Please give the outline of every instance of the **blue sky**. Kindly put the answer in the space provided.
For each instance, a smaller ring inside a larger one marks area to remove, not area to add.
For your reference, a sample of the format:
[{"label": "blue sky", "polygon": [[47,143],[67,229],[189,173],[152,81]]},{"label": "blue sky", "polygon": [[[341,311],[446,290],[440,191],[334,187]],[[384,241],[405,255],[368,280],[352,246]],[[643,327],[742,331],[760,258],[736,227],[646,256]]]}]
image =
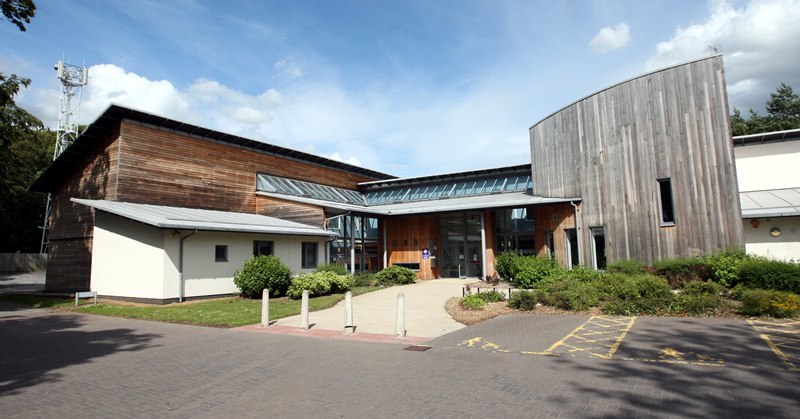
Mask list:
[{"label": "blue sky", "polygon": [[601,1],[195,1],[37,0],[37,15],[24,33],[5,21],[0,26],[0,70],[32,78],[32,86],[20,94],[18,102],[51,126],[56,126],[59,88],[52,65],[60,59],[89,67],[89,83],[82,95],[81,122],[90,122],[112,102],[195,124],[325,156],[403,177],[529,163],[528,127],[559,108],[607,86],[654,69],[708,55],[711,44],[724,52],[730,107],[759,108],[781,80],[800,90],[800,0],[701,1],[697,0]]}]

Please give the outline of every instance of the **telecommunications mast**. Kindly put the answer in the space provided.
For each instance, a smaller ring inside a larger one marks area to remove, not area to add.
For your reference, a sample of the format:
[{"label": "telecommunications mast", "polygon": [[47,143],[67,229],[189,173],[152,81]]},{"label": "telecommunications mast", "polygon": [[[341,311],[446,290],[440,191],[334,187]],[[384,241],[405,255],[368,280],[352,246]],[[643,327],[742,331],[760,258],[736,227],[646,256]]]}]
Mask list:
[{"label": "telecommunications mast", "polygon": [[[59,101],[59,113],[53,159],[55,159],[74,142],[78,135],[78,127],[82,87],[88,83],[88,70],[84,67],[69,64],[59,61],[54,67],[61,85],[61,93]],[[42,236],[40,252],[46,254],[48,245],[49,221],[52,208],[52,195],[48,194],[46,210],[42,230]],[[73,99],[77,96],[77,100]]]}]

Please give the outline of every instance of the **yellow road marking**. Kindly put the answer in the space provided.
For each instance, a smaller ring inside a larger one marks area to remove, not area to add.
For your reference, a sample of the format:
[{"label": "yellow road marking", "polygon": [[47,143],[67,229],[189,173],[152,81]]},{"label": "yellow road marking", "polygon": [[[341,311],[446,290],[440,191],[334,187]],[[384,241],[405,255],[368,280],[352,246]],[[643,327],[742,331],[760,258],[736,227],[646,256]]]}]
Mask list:
[{"label": "yellow road marking", "polygon": [[761,334],[760,336],[767,344],[772,350],[775,354],[787,367],[791,371],[800,371],[800,369],[791,362],[791,358],[784,353],[775,343],[773,343],[769,336],[765,334]]},{"label": "yellow road marking", "polygon": [[794,361],[799,357],[791,352],[800,352],[800,347],[794,346],[795,342],[800,342],[800,339],[795,338],[794,334],[800,334],[800,321],[792,320],[753,320],[747,319],[748,323],[757,331],[760,333],[760,336],[789,371],[800,371]]},{"label": "yellow road marking", "polygon": [[[622,341],[634,324],[636,317],[622,318],[613,318],[602,316],[592,316],[588,320],[571,331],[568,335],[556,342],[543,352],[546,354],[554,353],[555,349],[561,347],[567,348],[567,352],[571,353],[580,351],[596,357],[607,359],[611,359],[621,344]],[[598,345],[588,348],[577,346],[570,342],[570,340],[577,341],[584,343],[593,343]],[[591,329],[591,327],[611,328],[625,326],[621,329],[604,330],[600,331]],[[608,348],[608,352],[604,353],[592,352],[602,348],[603,349]],[[609,347],[600,341],[609,341],[613,339],[613,343]],[[607,336],[597,339],[590,338],[599,335],[605,335]],[[611,324],[602,323],[607,322]]]}]

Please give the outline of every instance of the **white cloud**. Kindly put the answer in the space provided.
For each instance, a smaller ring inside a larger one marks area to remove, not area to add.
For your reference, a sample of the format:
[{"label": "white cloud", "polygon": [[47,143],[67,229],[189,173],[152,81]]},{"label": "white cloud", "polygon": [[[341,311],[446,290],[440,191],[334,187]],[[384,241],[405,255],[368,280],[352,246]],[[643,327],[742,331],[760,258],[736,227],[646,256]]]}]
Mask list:
[{"label": "white cloud", "polygon": [[621,23],[613,27],[603,27],[590,42],[590,46],[596,53],[604,54],[612,50],[623,48],[629,44],[631,40],[629,26],[625,23]]},{"label": "white cloud", "polygon": [[800,63],[797,59],[800,47],[800,0],[752,0],[741,8],[736,8],[728,0],[715,0],[710,2],[710,15],[705,21],[683,28],[678,26],[672,38],[656,44],[656,53],[646,64],[650,70],[702,57],[709,54],[712,46],[719,46],[724,54],[730,107],[761,109],[765,100],[780,82],[786,82],[797,88],[800,83]]},{"label": "white cloud", "polygon": [[278,61],[274,64],[274,68],[277,70],[285,73],[293,78],[299,77],[303,75],[303,71],[299,64],[292,60],[288,59],[283,59]]}]

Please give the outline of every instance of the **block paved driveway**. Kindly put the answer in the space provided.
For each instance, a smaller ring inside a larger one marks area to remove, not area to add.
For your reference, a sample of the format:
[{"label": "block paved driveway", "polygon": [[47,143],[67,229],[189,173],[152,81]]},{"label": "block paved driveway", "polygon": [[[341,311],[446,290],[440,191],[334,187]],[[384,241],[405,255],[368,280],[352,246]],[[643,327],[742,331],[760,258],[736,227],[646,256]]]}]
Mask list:
[{"label": "block paved driveway", "polygon": [[22,310],[0,300],[0,414],[4,417],[565,417],[721,417],[800,417],[800,378],[791,339],[797,339],[797,324],[751,324],[744,321],[525,315],[502,317],[431,340],[429,351],[411,351],[400,345],[331,340],[149,322],[43,310]]}]

